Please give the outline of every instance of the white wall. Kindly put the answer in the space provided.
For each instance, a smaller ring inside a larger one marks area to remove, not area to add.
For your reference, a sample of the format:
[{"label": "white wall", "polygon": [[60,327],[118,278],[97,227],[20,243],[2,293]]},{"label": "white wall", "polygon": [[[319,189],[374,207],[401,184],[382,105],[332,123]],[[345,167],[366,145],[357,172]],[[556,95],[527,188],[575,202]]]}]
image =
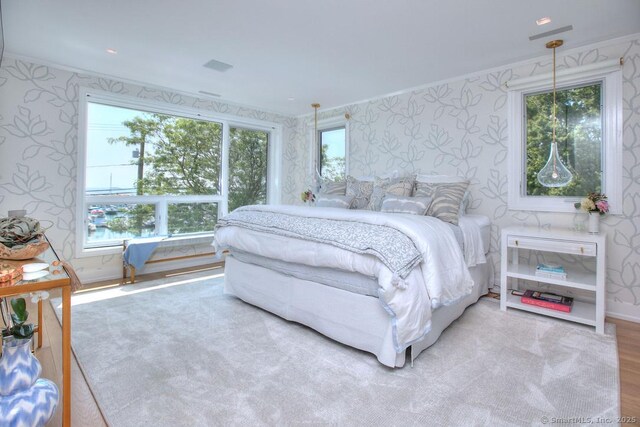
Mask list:
[{"label": "white wall", "polygon": [[[172,92],[139,86],[101,77],[73,72],[5,57],[0,70],[0,216],[5,216],[10,209],[26,209],[29,215],[42,221],[43,225],[52,224],[47,234],[60,257],[72,262],[83,281],[93,281],[122,276],[122,263],[120,255],[104,256],[75,259],[75,217],[78,131],[79,87],[86,87],[200,109],[283,124],[283,136],[285,159],[296,157],[296,119],[224,103],[198,99]],[[175,248],[174,256],[212,250],[208,245]],[[291,189],[290,172],[298,170],[294,162],[283,166],[284,189]],[[167,263],[164,268],[173,267]]]},{"label": "white wall", "polygon": [[[499,272],[499,235],[501,227],[513,224],[527,224],[545,227],[572,227],[586,221],[586,214],[554,214],[507,210],[507,156],[509,145],[520,141],[508,141],[507,94],[504,83],[511,79],[551,71],[551,57],[536,62],[511,66],[453,81],[320,113],[319,120],[351,113],[350,169],[353,176],[381,174],[390,170],[413,172],[456,174],[470,178],[472,196],[471,211],[489,216],[492,220],[491,258]],[[558,51],[558,68],[566,68],[623,56],[624,133],[623,196],[623,216],[608,215],[603,219],[602,229],[608,233],[608,258],[607,309],[609,314],[640,320],[640,41],[638,36],[570,51]],[[299,144],[307,147],[302,156],[292,160],[297,165],[308,165],[311,142],[307,139],[305,130],[312,126],[312,119],[300,120],[297,136],[302,139]],[[298,194],[305,189],[300,183],[293,191]]]}]

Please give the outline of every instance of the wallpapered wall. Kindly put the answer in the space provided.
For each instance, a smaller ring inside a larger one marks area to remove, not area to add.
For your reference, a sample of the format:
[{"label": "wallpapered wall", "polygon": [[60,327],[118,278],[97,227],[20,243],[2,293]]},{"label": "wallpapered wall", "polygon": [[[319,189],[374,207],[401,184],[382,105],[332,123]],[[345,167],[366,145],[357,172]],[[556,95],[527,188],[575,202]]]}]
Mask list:
[{"label": "wallpapered wall", "polygon": [[[299,196],[309,178],[308,168],[311,151],[308,131],[313,122],[218,102],[214,102],[84,74],[80,74],[5,57],[0,73],[0,216],[10,209],[26,209],[29,215],[54,223],[49,233],[55,247],[64,258],[72,261],[83,277],[97,279],[120,275],[121,259],[119,255],[74,259],[76,171],[78,134],[78,93],[81,86],[240,116],[281,123],[283,129],[283,203],[300,203]],[[373,175],[396,169],[411,172],[458,174],[471,179],[472,200],[470,211],[488,215],[492,220],[491,260],[499,271],[499,227],[514,224],[571,227],[585,220],[582,214],[554,214],[508,211],[507,206],[507,154],[508,146],[507,97],[504,83],[510,79],[550,71],[550,61],[546,60],[515,69],[509,67],[483,75],[320,113],[320,120],[350,113],[350,168],[353,175]],[[608,232],[608,311],[640,319],[640,110],[640,38],[589,48],[564,56],[559,51],[559,69],[624,56],[624,195],[623,216],[606,216],[601,227]],[[190,253],[196,251],[197,247],[188,247],[181,250]]]},{"label": "wallpapered wall", "polygon": [[[8,209],[27,209],[28,215],[42,220],[44,225],[53,224],[48,235],[59,255],[72,262],[82,278],[94,280],[117,277],[121,274],[121,255],[74,259],[75,231],[76,176],[78,133],[79,86],[200,109],[283,124],[284,153],[286,158],[295,158],[296,129],[297,119],[223,103],[193,98],[176,93],[143,87],[89,75],[73,73],[63,70],[4,57],[0,72],[0,216],[6,216]],[[284,187],[291,190],[293,183],[286,167],[297,169],[294,161],[283,165]],[[190,246],[171,250],[186,254],[211,248]]]},{"label": "wallpapered wall", "polygon": [[[350,113],[350,173],[355,176],[381,174],[391,170],[414,172],[454,174],[470,178],[472,199],[470,212],[484,214],[492,219],[491,257],[499,280],[499,236],[501,227],[516,224],[562,227],[580,226],[586,219],[586,214],[553,214],[507,210],[507,154],[509,145],[507,92],[504,85],[510,79],[551,71],[551,60],[546,60],[513,68],[508,67],[491,73],[411,92],[320,113],[319,120]],[[559,53],[558,68],[571,67],[623,56],[625,60],[623,71],[624,115],[623,216],[605,216],[602,227],[608,234],[607,312],[633,317],[640,320],[640,40],[635,39],[589,48],[563,56]],[[310,119],[300,121],[296,135],[307,149],[285,160],[295,163],[288,169],[303,176],[309,165],[310,146],[307,130],[313,124]],[[299,185],[289,189],[288,201],[294,202],[303,188]]]}]

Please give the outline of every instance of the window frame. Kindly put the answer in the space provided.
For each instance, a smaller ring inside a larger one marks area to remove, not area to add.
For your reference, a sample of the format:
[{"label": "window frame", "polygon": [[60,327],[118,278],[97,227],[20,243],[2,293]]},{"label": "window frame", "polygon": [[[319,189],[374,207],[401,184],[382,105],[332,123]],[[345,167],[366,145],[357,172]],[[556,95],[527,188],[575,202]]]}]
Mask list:
[{"label": "window frame", "polygon": [[321,143],[320,133],[325,131],[334,130],[345,127],[345,177],[349,175],[349,141],[350,139],[349,120],[343,117],[335,117],[333,118],[319,120],[316,133],[314,134],[313,124],[310,130],[310,139],[312,148],[312,152],[310,158],[310,165],[309,167],[311,176],[320,179]]},{"label": "window frame", "polygon": [[[622,91],[622,73],[619,65],[604,67],[586,66],[563,70],[557,75],[556,90],[594,83],[602,81],[602,150],[603,184],[602,192],[608,196],[612,214],[622,214],[622,169],[623,150],[622,129],[623,124]],[[536,93],[552,90],[551,73],[509,82],[508,104],[509,114],[509,143],[508,170],[509,176],[518,178],[508,180],[508,209],[522,211],[554,212],[575,213],[574,203],[586,195],[579,197],[549,196],[526,196],[526,115],[525,96]]]},{"label": "window frame", "polygon": [[[282,124],[247,118],[189,107],[107,92],[81,86],[79,95],[78,118],[78,128],[76,206],[76,225],[75,254],[76,258],[114,254],[122,252],[122,242],[110,241],[104,245],[87,245],[87,223],[86,206],[93,204],[115,204],[119,203],[140,204],[156,204],[156,234],[160,235],[167,234],[167,224],[168,205],[172,203],[218,203],[218,218],[228,213],[228,193],[229,173],[228,169],[230,140],[229,129],[234,127],[269,132],[267,178],[267,204],[280,204],[281,196],[282,142]],[[163,195],[107,196],[87,196],[85,187],[86,173],[86,155],[88,123],[88,106],[89,102],[118,107],[220,123],[222,127],[222,171],[220,181],[220,193],[215,195]],[[175,236],[189,244],[200,243],[209,239],[214,235],[210,232],[180,234]]]}]

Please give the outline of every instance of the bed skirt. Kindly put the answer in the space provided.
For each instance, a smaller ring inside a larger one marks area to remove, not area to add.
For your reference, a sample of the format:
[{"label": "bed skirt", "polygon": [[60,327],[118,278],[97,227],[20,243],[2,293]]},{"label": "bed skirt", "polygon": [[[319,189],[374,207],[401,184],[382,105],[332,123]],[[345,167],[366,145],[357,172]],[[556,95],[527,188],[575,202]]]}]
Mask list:
[{"label": "bed skirt", "polygon": [[[396,353],[394,349],[391,318],[376,297],[357,294],[322,284],[285,275],[269,269],[240,261],[229,255],[225,263],[225,293],[233,295],[246,302],[264,309],[285,319],[306,325],[332,339],[355,348],[372,353],[376,356],[380,363],[390,367],[403,367],[406,361],[406,352]],[[466,307],[476,302],[479,297],[487,293],[491,277],[490,267],[488,263],[469,269],[475,283],[472,293],[457,304],[436,309],[432,314],[432,331],[409,348],[412,362],[418,354],[435,342],[445,328],[463,313]]]}]

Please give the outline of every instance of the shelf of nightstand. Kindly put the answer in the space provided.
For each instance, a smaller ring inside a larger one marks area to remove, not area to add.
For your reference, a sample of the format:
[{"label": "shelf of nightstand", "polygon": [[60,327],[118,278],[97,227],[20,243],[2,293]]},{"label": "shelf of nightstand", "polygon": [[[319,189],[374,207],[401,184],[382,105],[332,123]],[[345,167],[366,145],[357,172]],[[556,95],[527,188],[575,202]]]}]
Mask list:
[{"label": "shelf of nightstand", "polygon": [[539,282],[592,291],[596,291],[596,278],[594,273],[586,273],[569,270],[567,272],[567,279],[559,279],[547,277],[542,277],[535,274],[536,270],[536,266],[525,264],[508,264],[506,276],[514,278]]},{"label": "shelf of nightstand", "polygon": [[580,323],[592,326],[596,326],[596,311],[595,304],[587,303],[574,300],[571,312],[569,313],[532,305],[522,303],[519,296],[508,294],[506,302],[507,307],[510,307],[539,314]]},{"label": "shelf of nightstand", "polygon": [[[501,229],[501,310],[513,308],[594,326],[597,333],[604,334],[606,266],[606,233],[596,235],[564,229],[545,229],[538,227],[514,226]],[[553,291],[563,295],[569,289],[588,291],[595,302],[589,303],[574,300],[572,311],[568,313],[521,303],[520,298],[509,293],[510,288],[520,289],[518,280],[524,280],[554,285],[559,288]],[[562,279],[548,277],[536,276],[535,262],[520,259],[520,250],[536,253],[566,254],[567,279]],[[593,264],[594,270],[588,271],[572,265],[574,262],[580,264],[576,257],[591,257],[588,263]],[[564,293],[562,288],[567,288]]]}]

